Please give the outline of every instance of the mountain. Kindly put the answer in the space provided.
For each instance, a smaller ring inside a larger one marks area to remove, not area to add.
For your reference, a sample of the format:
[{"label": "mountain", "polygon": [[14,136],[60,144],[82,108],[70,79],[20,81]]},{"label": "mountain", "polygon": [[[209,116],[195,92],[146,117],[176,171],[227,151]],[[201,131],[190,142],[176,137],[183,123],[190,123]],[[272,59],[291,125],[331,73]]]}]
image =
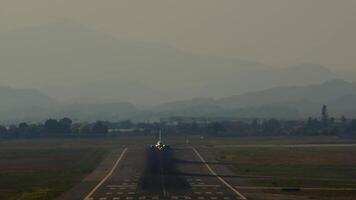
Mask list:
[{"label": "mountain", "polygon": [[52,94],[57,99],[68,104],[109,104],[117,102],[133,102],[140,105],[144,104],[153,103],[170,100],[167,94],[151,88],[143,84],[133,81],[117,79],[111,80],[93,81],[80,84],[69,87],[60,87],[62,86],[51,87],[46,93]]},{"label": "mountain", "polygon": [[[208,56],[196,55],[178,50],[170,46],[133,41],[119,40],[109,35],[86,27],[80,24],[69,21],[63,21],[55,23],[23,29],[10,32],[0,33],[0,64],[7,73],[0,75],[1,83],[13,83],[22,87],[26,85],[35,88],[40,88],[53,97],[65,99],[83,99],[80,92],[86,84],[97,83],[100,88],[92,89],[90,98],[96,99],[96,91],[103,89],[109,84],[113,87],[123,84],[128,86],[116,92],[115,101],[125,101],[134,99],[141,103],[143,98],[131,98],[140,92],[150,90],[158,92],[153,92],[153,97],[158,93],[164,94],[178,89],[202,84],[208,80],[216,78],[222,79],[227,70],[236,72],[242,69],[255,69],[264,65],[251,62]],[[105,96],[111,96],[113,91],[109,91]],[[91,90],[88,85],[86,90]],[[163,94],[162,100],[166,100]],[[80,90],[76,89],[80,86]],[[14,81],[15,76],[17,81]]]},{"label": "mountain", "polygon": [[149,105],[197,97],[209,97],[218,98],[280,86],[303,85],[311,84],[335,78],[335,75],[326,68],[318,65],[305,64],[283,68],[277,68],[250,61],[195,54],[183,51],[168,45],[124,40],[120,40],[108,34],[87,27],[75,22],[65,20],[49,24],[0,33],[0,66],[5,73],[0,73],[0,84],[13,85],[17,87],[26,87],[37,88],[56,99],[71,103],[97,103],[130,102],[141,105]]},{"label": "mountain", "polygon": [[129,119],[133,119],[146,120],[150,118],[176,116],[199,117],[221,117],[244,118],[265,118],[296,119],[305,118],[311,116],[316,117],[320,115],[320,110],[322,105],[328,105],[330,116],[339,117],[343,115],[347,117],[356,117],[356,82],[350,82],[339,80],[332,80],[319,84],[313,84],[305,86],[297,86],[279,87],[217,99],[209,98],[196,98],[188,100],[177,101],[173,101],[149,108],[144,109],[135,107],[132,103],[94,103],[88,104],[84,103],[68,104],[60,103],[38,91],[29,89],[17,89],[6,87],[0,87],[0,120],[5,121],[42,121],[49,118],[56,118],[69,117],[75,120],[81,121],[110,120],[115,121]]},{"label": "mountain", "polygon": [[50,111],[55,106],[59,103],[58,102],[44,94],[39,91],[32,89],[20,89],[2,86],[0,88],[0,120],[4,121],[8,120],[29,118],[28,117],[34,118]]},{"label": "mountain", "polygon": [[266,90],[238,95],[218,100],[217,104],[222,105],[226,108],[239,108],[255,106],[267,106],[277,105],[297,109],[303,117],[311,115],[316,116],[319,114],[321,106],[325,104],[329,106],[332,111],[332,114],[339,116],[348,114],[350,116],[356,116],[356,101],[353,101],[356,94],[356,82],[348,82],[340,80],[332,80],[319,84],[315,84],[306,86],[278,87]]},{"label": "mountain", "polygon": [[0,89],[0,112],[4,112],[9,110],[18,109],[32,108],[41,107],[49,107],[55,104],[57,102],[56,101],[42,93],[36,90],[32,89],[18,89],[9,87],[1,86]]},{"label": "mountain", "polygon": [[[329,106],[330,114],[337,117],[344,115],[350,117],[356,117],[356,82],[348,82],[340,80],[331,80],[320,84],[313,84],[305,86],[299,86],[277,87],[265,90],[237,95],[219,99],[195,99],[183,101],[167,103],[157,107],[156,110],[163,112],[165,111],[171,113],[171,115],[184,115],[181,110],[194,110],[194,113],[206,113],[207,104],[209,105],[208,110],[211,116],[245,117],[252,118],[256,117],[267,118],[275,117],[276,118],[304,118],[310,116],[319,116],[320,112],[321,106],[325,104]],[[215,112],[211,112],[211,107],[215,108]]]},{"label": "mountain", "polygon": [[315,64],[302,64],[281,68],[276,68],[266,67],[262,69],[237,73],[227,73],[223,80],[216,80],[203,87],[198,88],[193,92],[196,94],[205,97],[210,97],[214,93],[213,97],[222,98],[227,96],[243,94],[249,92],[262,90],[282,86],[301,86],[314,84],[334,79],[339,76],[336,75],[327,68],[323,66]]},{"label": "mountain", "polygon": [[274,88],[256,92],[252,92],[241,95],[237,95],[226,98],[220,99],[219,102],[225,106],[231,107],[235,107],[255,105],[277,104],[290,103],[296,103],[305,101],[314,102],[322,102],[326,103],[329,99],[330,100],[343,96],[343,95],[356,94],[356,83],[352,83],[340,80],[330,80],[332,81],[327,81],[321,84],[317,84],[305,86],[279,87]]},{"label": "mountain", "polygon": [[136,107],[129,103],[117,103],[95,104],[65,104],[51,98],[38,90],[30,89],[21,89],[2,86],[0,88],[0,122],[9,122],[7,123],[26,121],[42,121],[49,118],[56,118],[69,117],[75,120],[85,121],[108,120],[122,120],[134,115],[138,110]]},{"label": "mountain", "polygon": [[109,103],[105,104],[72,104],[59,107],[54,111],[48,114],[48,116],[56,118],[69,117],[74,120],[83,121],[87,121],[108,120],[115,121],[124,120],[129,118],[139,111],[136,107],[129,103]]}]

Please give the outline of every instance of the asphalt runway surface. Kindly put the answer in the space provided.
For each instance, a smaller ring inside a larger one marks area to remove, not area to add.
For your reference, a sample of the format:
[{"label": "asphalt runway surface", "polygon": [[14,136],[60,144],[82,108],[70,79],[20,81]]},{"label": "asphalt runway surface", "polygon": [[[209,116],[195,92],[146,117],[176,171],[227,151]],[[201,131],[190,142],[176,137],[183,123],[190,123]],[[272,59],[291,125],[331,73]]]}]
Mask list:
[{"label": "asphalt runway surface", "polygon": [[170,148],[163,150],[158,150],[154,148],[130,147],[122,151],[110,172],[87,194],[85,200],[172,200],[184,199],[189,200],[224,200],[247,199],[241,194],[224,179],[216,174],[213,165],[217,163],[210,163],[204,160],[204,155],[200,153],[197,149],[187,147],[185,148]]}]

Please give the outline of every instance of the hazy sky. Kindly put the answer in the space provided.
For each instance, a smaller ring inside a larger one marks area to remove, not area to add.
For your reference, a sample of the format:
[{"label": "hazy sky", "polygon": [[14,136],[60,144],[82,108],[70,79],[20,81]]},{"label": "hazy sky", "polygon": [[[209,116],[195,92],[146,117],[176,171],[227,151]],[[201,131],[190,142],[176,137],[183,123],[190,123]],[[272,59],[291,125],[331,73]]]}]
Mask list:
[{"label": "hazy sky", "polygon": [[24,27],[48,23],[63,19],[72,19],[81,23],[111,34],[117,38],[168,44],[189,51],[205,54],[217,55],[256,61],[267,64],[280,66],[306,62],[319,63],[330,67],[345,68],[356,68],[355,54],[356,50],[356,0],[350,0],[139,0],[15,0],[0,0],[0,31],[7,31]]}]

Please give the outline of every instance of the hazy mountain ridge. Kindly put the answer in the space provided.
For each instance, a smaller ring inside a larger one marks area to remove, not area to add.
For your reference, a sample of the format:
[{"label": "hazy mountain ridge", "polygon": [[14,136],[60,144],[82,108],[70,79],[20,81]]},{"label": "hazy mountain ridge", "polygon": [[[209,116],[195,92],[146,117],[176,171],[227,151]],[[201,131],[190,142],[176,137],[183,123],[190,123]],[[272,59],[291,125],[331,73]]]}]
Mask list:
[{"label": "hazy mountain ridge", "polygon": [[[322,105],[329,105],[332,115],[338,116],[342,115],[356,117],[356,82],[348,82],[340,80],[331,80],[323,83],[304,86],[278,87],[265,90],[238,95],[220,99],[209,99],[209,106],[216,106],[220,108],[220,110],[213,114],[217,115],[235,117],[271,117],[294,118],[313,116],[318,116]],[[207,101],[203,102],[199,99],[197,100],[193,100],[181,101],[176,103],[172,102],[168,104],[164,104],[159,108],[162,110],[179,113],[181,108],[187,109],[188,108],[192,109],[200,106],[198,105],[206,105]]]},{"label": "hazy mountain ridge", "polygon": [[15,109],[19,109],[29,107],[49,107],[56,103],[57,102],[53,99],[37,90],[31,89],[20,89],[2,86],[0,86],[0,111],[5,111]]},{"label": "hazy mountain ridge", "polygon": [[314,64],[300,64],[298,65],[291,66],[284,68],[268,68],[251,71],[244,73],[227,73],[226,77],[222,80],[218,80],[203,87],[195,89],[195,93],[201,95],[205,97],[212,97],[208,94],[215,93],[214,97],[221,98],[228,96],[235,95],[243,94],[247,92],[256,91],[282,86],[301,86],[320,83],[329,80],[334,79],[340,77],[336,75],[327,68],[323,66]]},{"label": "hazy mountain ridge", "polygon": [[[79,95],[77,90],[61,94],[51,90],[51,85],[70,88],[79,85],[84,85],[88,82],[103,82],[107,79],[112,80],[118,79],[122,81],[135,82],[159,91],[171,91],[179,88],[197,85],[215,77],[223,77],[226,69],[235,71],[241,68],[258,68],[264,65],[251,62],[208,56],[196,55],[178,50],[172,47],[163,45],[131,41],[118,40],[109,35],[91,29],[76,23],[67,21],[5,33],[0,33],[0,61],[4,69],[8,72],[6,77],[0,77],[3,81],[12,82],[8,77],[18,77],[23,81],[23,85],[32,84],[34,88],[41,88],[54,97]],[[34,79],[34,74],[47,74],[40,80]],[[17,74],[18,71],[25,71],[30,68],[32,73]],[[133,93],[138,93],[146,89],[133,90],[138,88],[132,88]],[[123,95],[116,101],[125,101],[127,97]],[[44,86],[42,82],[50,82],[50,86]],[[93,97],[95,97],[95,90],[93,93]],[[186,81],[181,82],[182,78]]]},{"label": "hazy mountain ridge", "polygon": [[139,112],[137,108],[133,104],[129,103],[109,103],[105,104],[72,104],[57,108],[51,113],[49,115],[55,118],[59,118],[68,116],[75,120],[82,121],[87,121],[108,120],[114,121],[117,120],[123,120],[128,118],[133,115],[137,112]]},{"label": "hazy mountain ridge", "polygon": [[[3,71],[0,75],[0,85],[9,85],[19,87],[37,88],[39,90],[24,90],[0,88],[0,119],[36,119],[50,117],[72,116],[79,119],[93,120],[96,116],[100,119],[119,119],[131,117],[148,117],[177,115],[194,116],[269,117],[290,117],[295,118],[318,114],[321,104],[330,104],[336,114],[354,115],[355,83],[333,80],[346,76],[348,80],[356,77],[351,73],[344,74],[340,72],[336,73],[323,66],[315,64],[302,64],[281,68],[268,66],[255,62],[189,53],[167,45],[121,40],[71,21],[66,21],[35,27],[31,27],[15,31],[0,33],[0,64]],[[131,102],[117,104],[117,102]]]},{"label": "hazy mountain ridge", "polygon": [[244,106],[248,105],[265,104],[276,104],[286,102],[295,102],[295,103],[303,101],[321,102],[331,100],[345,95],[356,94],[356,82],[348,82],[340,80],[330,80],[332,81],[327,81],[321,84],[317,84],[305,86],[278,87],[256,92],[252,92],[241,95],[232,96],[227,98],[220,99],[219,103],[229,107],[235,107],[240,105]]},{"label": "hazy mountain ridge", "polygon": [[118,103],[96,104],[68,104],[62,103],[49,97],[40,91],[32,89],[20,89],[2,86],[0,89],[0,121],[6,122],[17,121],[41,121],[48,118],[55,118],[70,117],[76,120],[84,121],[107,120],[120,120],[125,119],[138,111],[134,105],[129,103]]},{"label": "hazy mountain ridge", "polygon": [[[339,77],[320,65],[306,64],[284,68],[275,68],[255,62],[189,53],[167,45],[121,40],[74,22],[64,21],[36,27],[32,27],[10,32],[0,33],[0,64],[7,74],[0,74],[0,84],[37,88],[45,92],[52,97],[63,101],[89,103],[128,102],[143,105],[149,105],[197,97],[207,97],[220,98],[236,94],[266,89],[279,86],[304,85],[317,83]],[[39,78],[42,73],[47,75]]]},{"label": "hazy mountain ridge", "polygon": [[[59,118],[67,116],[80,121],[137,119],[145,120],[151,118],[175,116],[204,117],[223,117],[246,118],[278,118],[293,119],[319,115],[321,106],[325,104],[329,106],[331,116],[339,117],[343,115],[350,117],[356,117],[356,82],[348,82],[340,80],[332,80],[320,84],[316,84],[305,86],[281,87],[273,88],[256,92],[252,92],[220,99],[206,98],[199,98],[183,101],[171,102],[163,104],[147,109],[140,109],[129,103],[83,104],[85,103],[73,104],[62,104],[35,90],[25,90],[0,87],[0,93],[4,99],[9,99],[0,103],[0,108],[8,108],[0,113],[0,120],[42,120],[50,117]],[[19,97],[22,101],[16,101]],[[6,95],[15,93],[16,95]]]}]

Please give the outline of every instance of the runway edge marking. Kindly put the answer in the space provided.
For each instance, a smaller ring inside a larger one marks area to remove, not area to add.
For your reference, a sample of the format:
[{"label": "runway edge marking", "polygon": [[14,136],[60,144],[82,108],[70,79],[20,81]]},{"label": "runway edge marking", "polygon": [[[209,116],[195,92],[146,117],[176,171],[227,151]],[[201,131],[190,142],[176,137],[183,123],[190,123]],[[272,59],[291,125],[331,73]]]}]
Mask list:
[{"label": "runway edge marking", "polygon": [[123,157],[127,151],[128,148],[126,147],[122,152],[116,161],[114,165],[107,175],[94,187],[84,199],[85,200],[91,200],[94,198],[91,198],[91,197],[98,188],[111,176],[121,160],[122,160]]},{"label": "runway edge marking", "polygon": [[192,147],[192,149],[199,158],[205,165],[210,172],[210,173],[216,177],[227,187],[231,190],[242,199],[245,200],[247,200],[247,198],[243,195],[227,182],[221,177],[218,175],[216,173],[207,163],[203,157],[201,155],[196,149],[197,148]]}]

